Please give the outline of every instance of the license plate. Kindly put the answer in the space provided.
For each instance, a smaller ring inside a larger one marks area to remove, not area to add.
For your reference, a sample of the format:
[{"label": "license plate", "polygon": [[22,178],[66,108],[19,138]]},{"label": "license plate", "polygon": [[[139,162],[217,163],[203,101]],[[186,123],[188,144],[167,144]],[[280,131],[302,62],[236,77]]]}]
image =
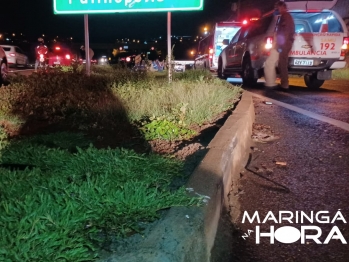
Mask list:
[{"label": "license plate", "polygon": [[307,66],[312,66],[313,64],[313,60],[297,59],[294,60],[294,65]]},{"label": "license plate", "polygon": [[60,62],[58,61],[56,62],[53,63],[55,64],[60,64]]}]

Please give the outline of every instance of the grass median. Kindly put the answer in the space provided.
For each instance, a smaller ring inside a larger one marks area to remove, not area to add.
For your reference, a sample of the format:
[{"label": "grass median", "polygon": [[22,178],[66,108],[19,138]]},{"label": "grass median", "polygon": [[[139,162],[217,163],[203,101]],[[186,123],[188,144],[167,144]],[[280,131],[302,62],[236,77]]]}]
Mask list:
[{"label": "grass median", "polygon": [[[241,90],[213,77],[205,71],[195,71],[175,76],[173,83],[168,84],[166,79],[142,72],[130,72],[124,69],[107,67],[97,67],[89,78],[77,72],[57,71],[12,79],[12,84],[0,90],[0,206],[0,222],[1,228],[0,261],[91,261],[98,257],[100,249],[115,237],[122,237],[141,231],[143,225],[157,219],[160,211],[175,206],[201,205],[201,198],[192,198],[187,195],[184,187],[176,188],[171,185],[174,179],[183,176],[183,162],[169,157],[153,154],[137,153],[133,150],[117,147],[95,147],[102,133],[107,130],[118,140],[126,123],[136,129],[145,140],[160,139],[188,139],[195,134],[191,128],[192,124],[201,124],[231,107],[239,97]],[[59,127],[60,132],[52,132],[51,126]]]},{"label": "grass median", "polygon": [[349,80],[349,68],[343,68],[345,69],[341,69],[333,70],[333,73],[332,78],[338,80]]}]

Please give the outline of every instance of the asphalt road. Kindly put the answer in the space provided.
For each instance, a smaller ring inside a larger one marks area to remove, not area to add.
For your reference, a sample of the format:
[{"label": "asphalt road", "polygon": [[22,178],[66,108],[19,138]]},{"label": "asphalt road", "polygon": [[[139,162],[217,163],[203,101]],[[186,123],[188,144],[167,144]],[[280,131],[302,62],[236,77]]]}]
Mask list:
[{"label": "asphalt road", "polygon": [[[327,81],[321,89],[313,91],[305,88],[302,78],[293,78],[291,82],[290,92],[286,93],[279,91],[266,91],[262,84],[254,88],[245,88],[259,97],[254,97],[256,117],[253,133],[253,143],[250,154],[250,161],[241,174],[240,192],[238,196],[241,207],[241,214],[230,228],[229,247],[224,256],[216,258],[213,261],[269,261],[312,261],[316,262],[329,261],[344,262],[349,260],[349,246],[344,242],[349,242],[349,163],[349,81]],[[272,231],[270,226],[274,226],[273,245],[270,237],[261,236],[257,245],[257,227],[264,233]],[[251,223],[246,215],[251,218],[257,210],[260,219],[259,223],[255,218]],[[313,221],[306,218],[301,222],[301,211],[309,217],[313,216]],[[285,211],[281,217],[293,217],[289,220],[280,220],[280,211]],[[317,241],[306,236],[319,234]],[[313,230],[308,230],[306,226],[314,226]],[[289,105],[298,112],[288,109]],[[328,243],[324,244],[329,234]],[[337,219],[331,220],[338,214]],[[267,215],[267,220],[263,221]]]}]

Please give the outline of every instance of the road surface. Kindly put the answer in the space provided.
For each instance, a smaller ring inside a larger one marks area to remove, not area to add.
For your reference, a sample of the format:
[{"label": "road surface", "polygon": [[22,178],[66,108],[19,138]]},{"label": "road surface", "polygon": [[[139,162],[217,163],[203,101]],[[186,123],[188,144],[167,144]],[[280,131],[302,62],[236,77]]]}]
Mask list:
[{"label": "road surface", "polygon": [[[217,240],[213,251],[225,249],[223,257],[214,255],[212,261],[223,262],[237,261],[284,262],[290,261],[329,262],[345,262],[349,260],[349,225],[349,160],[349,81],[327,81],[323,88],[315,91],[305,88],[302,79],[291,79],[291,92],[273,91],[266,91],[262,85],[246,89],[257,95],[254,99],[256,118],[253,133],[253,143],[250,153],[250,161],[242,172],[238,195],[230,195],[231,200],[238,198],[241,212],[233,224],[226,225],[220,233],[225,237]],[[274,226],[274,235],[266,236],[257,233],[270,233]],[[251,218],[257,213],[261,220]],[[287,218],[280,221],[280,210],[282,218]],[[307,219],[304,214],[313,219]]]}]

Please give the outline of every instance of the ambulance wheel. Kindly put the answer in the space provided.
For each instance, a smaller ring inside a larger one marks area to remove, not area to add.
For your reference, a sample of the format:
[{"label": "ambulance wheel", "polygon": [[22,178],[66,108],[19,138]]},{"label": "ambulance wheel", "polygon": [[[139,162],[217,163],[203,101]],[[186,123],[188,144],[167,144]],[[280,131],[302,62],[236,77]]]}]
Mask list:
[{"label": "ambulance wheel", "polygon": [[225,75],[224,71],[225,69],[223,66],[223,62],[221,57],[220,57],[218,62],[218,66],[217,73],[219,78],[227,80],[225,79],[229,78]]},{"label": "ambulance wheel", "polygon": [[307,87],[312,89],[316,89],[320,88],[323,84],[325,80],[321,80],[317,79],[317,75],[316,73],[314,74],[308,74],[304,75],[304,81]]},{"label": "ambulance wheel", "polygon": [[251,65],[251,61],[249,57],[245,57],[243,60],[242,69],[242,75],[241,73],[243,85],[247,85],[252,86],[257,84],[258,78],[255,78],[254,75],[253,69]]}]

